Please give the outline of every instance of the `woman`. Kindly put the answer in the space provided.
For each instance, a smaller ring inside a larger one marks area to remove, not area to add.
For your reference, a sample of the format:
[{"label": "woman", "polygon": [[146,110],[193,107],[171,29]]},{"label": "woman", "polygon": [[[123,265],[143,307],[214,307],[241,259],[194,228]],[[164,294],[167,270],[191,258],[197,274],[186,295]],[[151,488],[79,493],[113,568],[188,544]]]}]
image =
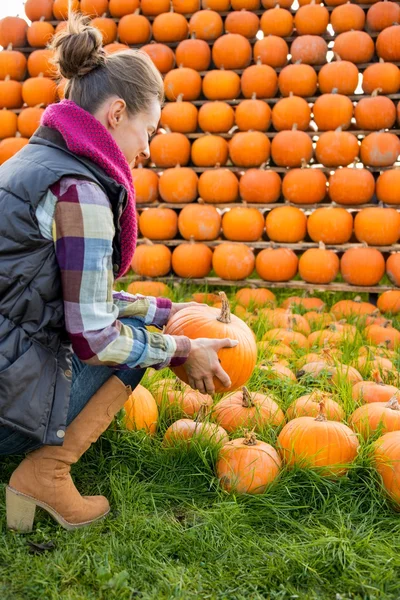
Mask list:
[{"label": "woman", "polygon": [[12,475],[6,492],[8,527],[21,531],[31,530],[37,505],[45,509],[67,530],[95,522],[109,513],[109,503],[103,496],[81,497],[70,478],[70,468],[107,428],[141,378],[146,367],[160,368],[184,364],[193,388],[212,394],[215,375],[227,386],[231,381],[218,362],[217,351],[235,344],[232,340],[195,339],[147,332],[147,324],[162,328],[170,317],[188,304],[175,304],[164,298],[151,298],[113,292],[114,279],[128,270],[135,247],[137,230],[133,188],[129,167],[140,157],[149,157],[149,137],[157,130],[163,93],[162,78],[145,53],[127,51],[107,57],[101,47],[101,34],[80,17],[72,15],[67,30],[56,37],[53,44],[60,73],[67,79],[66,100],[46,109],[42,123],[28,145],[0,169],[0,455],[28,453]]}]

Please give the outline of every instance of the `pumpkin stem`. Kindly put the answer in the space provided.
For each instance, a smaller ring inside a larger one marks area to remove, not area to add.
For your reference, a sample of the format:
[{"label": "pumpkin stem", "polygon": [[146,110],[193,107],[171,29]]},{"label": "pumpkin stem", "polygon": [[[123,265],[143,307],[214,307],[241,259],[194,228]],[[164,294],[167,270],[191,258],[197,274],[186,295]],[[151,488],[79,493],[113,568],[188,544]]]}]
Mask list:
[{"label": "pumpkin stem", "polygon": [[246,408],[250,408],[254,406],[254,404],[251,397],[251,394],[245,385],[242,389],[243,398],[242,402],[242,406]]},{"label": "pumpkin stem", "polygon": [[317,417],[316,416],[315,421],[319,421],[322,422],[327,420],[327,418],[324,412],[325,406],[325,404],[323,400],[322,399],[319,403],[319,413]]},{"label": "pumpkin stem", "polygon": [[383,382],[379,369],[376,369],[372,371],[371,376],[372,380],[376,383],[382,384]]},{"label": "pumpkin stem", "polygon": [[207,416],[208,412],[208,407],[206,403],[202,403],[200,407],[194,420],[196,423],[200,423],[204,421]]},{"label": "pumpkin stem", "polygon": [[257,439],[253,429],[252,431],[245,430],[243,444],[245,444],[247,446],[253,446],[257,445]]},{"label": "pumpkin stem", "polygon": [[379,93],[382,93],[382,88],[379,88],[379,87],[374,90],[373,91],[371,95],[371,97],[375,97],[378,96]]},{"label": "pumpkin stem", "polygon": [[220,316],[216,319],[219,321],[226,324],[231,322],[231,315],[229,302],[225,292],[220,291],[218,294],[220,298],[222,303]]}]

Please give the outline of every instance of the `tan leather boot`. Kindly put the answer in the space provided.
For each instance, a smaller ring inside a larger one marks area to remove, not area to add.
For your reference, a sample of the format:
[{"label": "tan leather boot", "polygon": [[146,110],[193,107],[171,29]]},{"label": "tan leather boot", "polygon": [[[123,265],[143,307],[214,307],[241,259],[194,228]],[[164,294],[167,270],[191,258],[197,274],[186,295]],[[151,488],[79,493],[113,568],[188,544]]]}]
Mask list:
[{"label": "tan leather boot", "polygon": [[107,428],[115,415],[122,407],[132,391],[130,387],[125,385],[114,375],[95,393],[81,412],[67,428],[62,446],[45,446],[28,454],[13,473],[6,491],[7,521],[8,528],[22,532],[28,532],[32,530],[36,507],[44,508],[63,528],[70,530],[90,524],[106,516],[110,509],[107,499],[102,496],[89,497],[80,495],[70,476],[70,466],[76,462]]}]

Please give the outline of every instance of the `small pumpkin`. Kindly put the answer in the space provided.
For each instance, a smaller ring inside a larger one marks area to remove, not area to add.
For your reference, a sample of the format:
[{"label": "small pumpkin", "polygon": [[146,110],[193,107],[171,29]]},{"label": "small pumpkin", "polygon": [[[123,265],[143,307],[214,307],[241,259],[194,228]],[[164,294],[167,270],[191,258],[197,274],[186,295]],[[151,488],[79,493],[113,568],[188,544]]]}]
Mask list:
[{"label": "small pumpkin", "polygon": [[142,167],[138,167],[131,170],[132,177],[135,189],[136,197],[136,204],[148,204],[154,202],[158,199],[158,184],[159,176],[153,171]]},{"label": "small pumpkin", "polygon": [[385,326],[372,324],[365,329],[365,334],[368,342],[377,345],[383,344],[388,349],[392,350],[397,349],[400,344],[400,332],[396,329],[388,325]]},{"label": "small pumpkin", "polygon": [[306,100],[298,96],[290,95],[289,97],[280,99],[274,106],[272,110],[272,122],[274,127],[277,131],[286,130],[291,130],[295,124],[299,130],[306,131],[310,128],[311,114],[311,110]]},{"label": "small pumpkin", "polygon": [[4,108],[4,109],[0,110],[0,139],[8,138],[12,138],[16,136],[17,130],[17,124],[18,118],[15,113]]},{"label": "small pumpkin", "polygon": [[392,397],[387,404],[379,402],[366,404],[356,409],[349,419],[349,425],[366,440],[369,437],[379,430],[383,434],[392,431],[400,431],[400,406],[396,397]]},{"label": "small pumpkin", "polygon": [[347,166],[355,161],[359,154],[359,147],[357,137],[349,132],[339,130],[335,131],[328,131],[323,133],[319,138],[317,142],[315,152],[317,161],[327,167]]},{"label": "small pumpkin", "polygon": [[250,99],[242,100],[236,108],[235,115],[235,122],[240,131],[266,131],[269,129],[271,121],[271,109],[265,101],[254,99]]},{"label": "small pumpkin", "polygon": [[400,214],[393,208],[370,207],[363,209],[357,213],[354,222],[354,232],[358,241],[367,243],[368,245],[379,246],[391,245],[397,243],[400,237]]},{"label": "small pumpkin", "polygon": [[220,69],[222,70],[212,70],[207,72],[203,79],[202,87],[204,96],[209,100],[231,100],[237,98],[240,94],[240,78],[238,74],[233,71]]},{"label": "small pumpkin", "polygon": [[308,217],[307,224],[307,230],[310,238],[315,242],[322,242],[325,244],[343,244],[349,241],[352,235],[353,229],[353,219],[351,214],[343,208],[330,207],[328,208],[321,208],[316,210]]},{"label": "small pumpkin", "polygon": [[41,19],[48,21],[52,19],[53,15],[53,4],[52,0],[26,0],[24,7],[25,13],[27,17],[30,21],[38,21]]},{"label": "small pumpkin", "polygon": [[333,251],[327,250],[322,242],[320,242],[319,248],[312,248],[305,251],[299,259],[299,274],[301,278],[308,283],[321,284],[331,283],[337,277],[339,270],[339,258]]},{"label": "small pumpkin", "polygon": [[67,20],[69,14],[69,10],[75,12],[79,11],[79,0],[54,0],[52,9],[55,19],[60,21]]},{"label": "small pumpkin", "polygon": [[334,421],[343,421],[345,417],[345,413],[342,407],[332,399],[332,394],[320,390],[316,390],[311,393],[301,396],[292,403],[291,403],[286,412],[287,419],[291,420],[295,418],[306,416],[311,417],[317,417],[320,411],[320,402],[324,401],[324,409],[327,419]]},{"label": "small pumpkin", "polygon": [[149,16],[156,16],[162,13],[167,13],[170,9],[170,0],[141,0],[141,9],[144,15]]},{"label": "small pumpkin", "polygon": [[374,90],[380,89],[383,95],[395,94],[400,90],[400,71],[397,66],[391,63],[386,63],[381,58],[379,62],[368,66],[363,73],[362,90],[367,94],[372,94]]},{"label": "small pumpkin", "polygon": [[282,303],[282,308],[290,308],[294,306],[299,307],[305,310],[323,311],[325,307],[325,303],[322,299],[314,297],[307,297],[291,296]]},{"label": "small pumpkin", "polygon": [[260,21],[260,26],[265,36],[274,35],[281,37],[288,37],[292,34],[294,23],[292,15],[289,10],[282,8],[278,5],[271,9],[265,11],[262,15]]},{"label": "small pumpkin", "polygon": [[215,135],[206,135],[196,139],[193,143],[191,149],[191,156],[193,164],[199,167],[213,167],[217,165],[225,165],[228,159],[229,148],[228,143],[223,137]]},{"label": "small pumpkin", "polygon": [[356,65],[349,61],[341,60],[340,59],[323,65],[318,74],[318,85],[322,94],[335,92],[339,94],[349,95],[353,95],[358,85],[359,77],[359,72]]},{"label": "small pumpkin", "polygon": [[308,348],[308,342],[307,337],[300,333],[301,332],[296,332],[291,329],[278,328],[274,328],[266,332],[263,337],[263,341],[268,341],[281,342],[285,344],[290,347]]},{"label": "small pumpkin", "polygon": [[234,202],[238,199],[239,185],[237,177],[232,171],[223,168],[205,171],[200,175],[199,182],[199,194],[203,201],[209,203],[229,203]]},{"label": "small pumpkin", "polygon": [[144,244],[142,244],[137,247],[131,263],[133,271],[139,275],[145,277],[159,277],[167,275],[171,268],[171,252],[168,247],[162,244],[154,244],[148,241]]},{"label": "small pumpkin", "polygon": [[211,52],[209,44],[206,41],[197,39],[185,39],[179,43],[175,51],[176,62],[179,67],[185,67],[193,69],[197,71],[207,71],[211,61]]},{"label": "small pumpkin", "polygon": [[29,140],[25,138],[19,137],[13,138],[7,138],[3,139],[0,143],[0,165],[4,164],[8,160],[11,158],[18,152],[27,144]]},{"label": "small pumpkin", "polygon": [[125,410],[124,421],[125,427],[129,430],[143,430],[150,434],[155,434],[157,428],[158,416],[158,410],[157,405],[152,395],[147,389],[138,384],[124,405],[124,412]]},{"label": "small pumpkin", "polygon": [[176,132],[170,132],[172,133],[159,134],[154,137],[150,143],[150,155],[151,159],[158,167],[169,168],[179,165],[184,166],[188,164],[190,159],[191,146],[189,141],[184,134]]},{"label": "small pumpkin", "polygon": [[373,132],[368,135],[362,140],[360,148],[360,156],[361,160],[365,165],[379,167],[392,166],[397,160],[400,153],[400,141],[397,135],[386,132]]},{"label": "small pumpkin", "polygon": [[[381,312],[385,313],[389,313],[396,314],[400,312],[400,292],[396,290],[390,290],[385,292],[384,292],[378,297],[377,306]],[[396,255],[391,255],[387,261],[394,257]],[[388,262],[387,264],[387,271],[388,269]]]},{"label": "small pumpkin", "polygon": [[140,6],[140,0],[109,0],[109,11],[112,17],[116,18],[120,18],[126,15],[134,13]]},{"label": "small pumpkin", "polygon": [[235,134],[229,142],[229,154],[232,161],[236,166],[245,167],[254,167],[259,166],[266,162],[269,159],[271,146],[269,139],[261,132],[257,131],[249,131]]},{"label": "small pumpkin", "polygon": [[374,90],[370,98],[362,98],[357,104],[354,111],[354,115],[357,127],[363,130],[373,130],[390,129],[394,124],[396,120],[396,107],[392,101],[388,97],[378,95],[378,90]]},{"label": "small pumpkin", "polygon": [[171,101],[175,101],[180,96],[182,100],[191,101],[195,100],[200,96],[202,87],[202,81],[198,72],[193,69],[184,67],[182,67],[169,71],[164,78],[164,87],[166,98]]},{"label": "small pumpkin", "polygon": [[324,94],[318,97],[315,102],[313,108],[314,120],[317,125],[319,131],[323,131],[334,130],[340,127],[344,130],[349,128],[350,126],[353,115],[353,103],[347,96],[335,93],[336,94]]},{"label": "small pumpkin", "polygon": [[[400,287],[400,253],[392,253],[388,258],[386,262],[386,273],[392,283],[398,287]],[[396,304],[393,301],[392,311],[397,313],[397,309],[395,309]]]},{"label": "small pumpkin", "polygon": [[343,279],[348,283],[352,285],[365,286],[377,285],[382,278],[385,272],[385,261],[380,251],[373,248],[364,247],[360,248],[349,248],[343,255],[340,262],[340,269]]},{"label": "small pumpkin", "polygon": [[238,34],[228,33],[218,38],[214,43],[212,50],[212,60],[216,67],[220,69],[244,69],[250,64],[252,56],[252,49],[249,41],[243,36]]},{"label": "small pumpkin", "polygon": [[363,31],[346,31],[338,35],[335,40],[333,50],[335,54],[339,55],[342,60],[346,60],[356,64],[361,63],[370,63],[375,49],[373,41],[369,34]]},{"label": "small pumpkin", "polygon": [[183,418],[173,423],[166,431],[164,435],[163,442],[164,446],[175,446],[183,443],[189,445],[194,441],[199,444],[204,444],[208,446],[211,444],[222,445],[228,442],[229,438],[226,432],[220,427],[213,423],[203,422],[200,420],[187,419]]},{"label": "small pumpkin", "polygon": [[298,35],[314,35],[319,36],[324,34],[329,23],[329,12],[324,6],[314,3],[310,3],[299,8],[296,13],[294,19],[294,24]]},{"label": "small pumpkin", "polygon": [[235,294],[235,298],[238,304],[239,305],[247,309],[250,308],[260,308],[268,306],[274,306],[276,303],[276,297],[274,293],[264,288],[242,288]]},{"label": "small pumpkin", "polygon": [[54,34],[54,28],[49,22],[43,21],[36,21],[31,24],[27,31],[27,41],[31,47],[41,48],[46,46],[51,40]]},{"label": "small pumpkin", "polygon": [[173,12],[164,12],[157,15],[154,20],[152,26],[153,37],[156,42],[166,43],[178,42],[187,38],[189,33],[189,25],[185,17],[181,14]]},{"label": "small pumpkin", "polygon": [[249,242],[259,240],[262,236],[264,229],[264,217],[258,209],[238,206],[231,209],[224,213],[222,220],[222,231],[226,239],[233,241],[240,241]]},{"label": "small pumpkin", "polygon": [[369,30],[379,32],[391,26],[400,21],[400,8],[398,4],[394,2],[379,1],[369,8],[367,14],[367,25]]},{"label": "small pumpkin", "polygon": [[175,211],[169,208],[163,207],[158,208],[149,208],[142,211],[139,218],[139,228],[142,234],[142,236],[151,240],[161,240],[174,239],[178,230],[178,217]]},{"label": "small pumpkin", "polygon": [[56,68],[52,61],[54,57],[54,51],[47,49],[40,50],[35,50],[29,55],[27,64],[28,70],[30,77],[37,77],[42,74],[46,77],[55,77],[57,73]]},{"label": "small pumpkin", "polygon": [[184,239],[189,240],[193,237],[197,241],[206,241],[216,239],[219,235],[221,223],[221,215],[213,205],[189,204],[181,210],[178,219],[178,223],[179,231]]},{"label": "small pumpkin", "polygon": [[311,65],[303,64],[292,64],[283,68],[278,77],[278,86],[282,96],[290,96],[291,93],[296,96],[305,97],[305,98],[314,96],[317,89],[317,74]]},{"label": "small pumpkin", "polygon": [[263,280],[277,282],[288,281],[292,279],[296,276],[298,268],[298,259],[296,255],[292,250],[285,248],[267,248],[262,250],[257,254],[255,266],[257,273]]},{"label": "small pumpkin", "polygon": [[346,3],[336,7],[332,12],[330,18],[330,23],[336,35],[347,31],[356,30],[362,31],[364,29],[365,21],[365,14],[363,9],[355,4]]},{"label": "small pumpkin", "polygon": [[153,62],[160,72],[162,74],[166,74],[174,68],[175,64],[175,55],[172,49],[168,46],[164,44],[158,43],[154,43],[147,44],[141,47],[142,51],[149,55]]},{"label": "small pumpkin", "polygon": [[279,198],[281,193],[281,180],[278,174],[279,173],[261,168],[258,169],[255,168],[249,169],[241,176],[239,184],[240,197],[246,202],[267,204],[276,202]]},{"label": "small pumpkin", "polygon": [[198,112],[196,107],[193,103],[186,101],[182,101],[182,96],[179,96],[176,102],[172,102],[166,103],[162,109],[160,123],[162,127],[168,130],[183,133],[192,133],[197,130],[198,122]]},{"label": "small pumpkin", "polygon": [[148,43],[152,34],[151,24],[145,16],[138,14],[128,14],[121,18],[118,25],[118,37],[120,42],[129,45],[143,45]]},{"label": "small pumpkin", "polygon": [[293,63],[302,62],[300,63],[311,65],[321,65],[327,62],[328,45],[324,38],[317,35],[302,35],[295,38],[291,45],[291,59]]},{"label": "small pumpkin", "polygon": [[26,38],[28,26],[27,22],[20,17],[8,16],[0,20],[0,45],[6,48],[10,45],[15,48],[20,47],[25,47],[28,39]]},{"label": "small pumpkin", "polygon": [[251,65],[244,70],[241,79],[241,85],[242,93],[245,98],[272,98],[276,95],[278,88],[278,77],[274,69],[268,65],[259,63],[259,64]]},{"label": "small pumpkin", "polygon": [[155,401],[158,407],[167,411],[169,415],[179,412],[184,416],[194,418],[200,411],[204,412],[212,406],[212,398],[208,395],[200,393],[178,379],[165,379],[159,380],[152,386]]},{"label": "small pumpkin", "polygon": [[83,14],[88,16],[92,18],[103,14],[108,11],[108,0],[80,0],[80,9]]},{"label": "small pumpkin", "polygon": [[160,197],[166,202],[174,204],[179,203],[186,203],[193,202],[198,197],[198,176],[193,170],[187,167],[178,167],[164,170],[159,180],[158,185]]},{"label": "small pumpkin", "polygon": [[145,296],[162,297],[169,297],[171,294],[171,290],[165,283],[153,281],[134,281],[128,285],[127,291],[133,295],[140,294]]},{"label": "small pumpkin", "polygon": [[288,206],[282,206],[275,208],[267,214],[266,221],[266,231],[269,238],[275,242],[291,243],[295,243],[303,240],[306,235],[307,227],[307,219],[304,213],[299,208]]},{"label": "small pumpkin", "polygon": [[275,68],[283,68],[287,63],[287,59],[289,52],[288,46],[285,40],[278,36],[270,35],[256,41],[253,48],[253,58],[255,63],[260,62]]},{"label": "small pumpkin", "polygon": [[213,268],[219,278],[237,281],[248,278],[254,270],[255,262],[255,258],[251,248],[239,243],[224,242],[215,248],[213,255]]},{"label": "small pumpkin", "polygon": [[225,20],[225,32],[230,33],[239,34],[249,39],[251,39],[255,37],[260,27],[259,19],[256,14],[246,9],[233,11],[228,14]]},{"label": "small pumpkin", "polygon": [[235,120],[235,113],[232,107],[227,102],[219,101],[205,102],[200,108],[198,114],[198,123],[201,130],[210,133],[227,133],[233,127]]},{"label": "small pumpkin", "polygon": [[383,383],[381,376],[378,370],[372,371],[372,380],[368,381],[363,381],[355,384],[352,389],[352,397],[355,402],[366,403],[388,403],[392,397],[400,393],[400,391],[397,387]]},{"label": "small pumpkin", "polygon": [[196,39],[211,41],[215,40],[223,35],[223,21],[220,15],[215,10],[200,10],[193,14],[189,22],[189,31],[191,36],[195,36]]},{"label": "small pumpkin", "polygon": [[380,174],[376,182],[376,194],[379,201],[387,204],[398,205],[400,202],[400,169],[391,169]]},{"label": "small pumpkin", "polygon": [[397,24],[386,28],[380,32],[376,41],[376,51],[378,56],[386,61],[398,62],[400,59],[400,26]]},{"label": "small pumpkin", "polygon": [[10,50],[2,50],[0,53],[0,80],[4,80],[8,77],[13,80],[18,81],[22,81],[25,77],[27,64],[27,60],[23,53],[9,49]]},{"label": "small pumpkin", "polygon": [[212,250],[205,244],[192,241],[188,243],[181,243],[173,250],[172,257],[172,266],[173,270],[178,276],[186,279],[207,277],[211,271],[212,265]]},{"label": "small pumpkin", "polygon": [[375,181],[371,172],[366,169],[350,168],[342,168],[335,171],[329,178],[329,195],[332,201],[338,204],[345,205],[360,205],[370,202],[374,194],[375,188]]},{"label": "small pumpkin", "polygon": [[293,129],[289,131],[279,131],[274,137],[271,144],[271,155],[275,164],[282,167],[299,167],[303,164],[309,162],[313,156],[313,148],[312,141],[309,135],[302,131]]},{"label": "small pumpkin", "polygon": [[323,171],[316,169],[299,168],[289,170],[282,180],[282,192],[285,199],[290,202],[300,205],[315,204],[325,200],[327,189],[327,179]]},{"label": "small pumpkin", "polygon": [[382,436],[374,443],[373,450],[373,455],[375,466],[382,479],[383,486],[389,496],[396,504],[400,503],[400,431],[393,431],[387,433]]},{"label": "small pumpkin", "polygon": [[22,110],[18,116],[18,130],[22,137],[29,138],[33,135],[38,128],[40,124],[44,109],[39,107],[29,107]]}]

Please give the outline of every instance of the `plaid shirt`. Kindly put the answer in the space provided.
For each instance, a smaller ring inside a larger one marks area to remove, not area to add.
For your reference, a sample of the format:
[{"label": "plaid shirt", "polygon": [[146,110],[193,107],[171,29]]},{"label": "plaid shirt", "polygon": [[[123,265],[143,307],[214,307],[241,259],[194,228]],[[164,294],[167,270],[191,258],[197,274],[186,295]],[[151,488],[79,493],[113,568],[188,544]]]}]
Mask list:
[{"label": "plaid shirt", "polygon": [[[70,177],[65,177],[48,190],[38,206],[36,214],[42,235],[55,243],[56,256],[61,272],[66,328],[77,357],[92,365],[105,365],[120,369],[151,366],[159,369],[168,365],[177,366],[184,363],[190,351],[190,341],[185,336],[172,336],[147,331],[145,326],[152,325],[161,329],[170,317],[171,301],[164,298],[148,297],[113,291],[112,244],[115,233],[112,211],[107,197],[99,186],[91,182]],[[143,322],[143,327],[133,327],[119,320],[124,317],[133,317]]]}]

